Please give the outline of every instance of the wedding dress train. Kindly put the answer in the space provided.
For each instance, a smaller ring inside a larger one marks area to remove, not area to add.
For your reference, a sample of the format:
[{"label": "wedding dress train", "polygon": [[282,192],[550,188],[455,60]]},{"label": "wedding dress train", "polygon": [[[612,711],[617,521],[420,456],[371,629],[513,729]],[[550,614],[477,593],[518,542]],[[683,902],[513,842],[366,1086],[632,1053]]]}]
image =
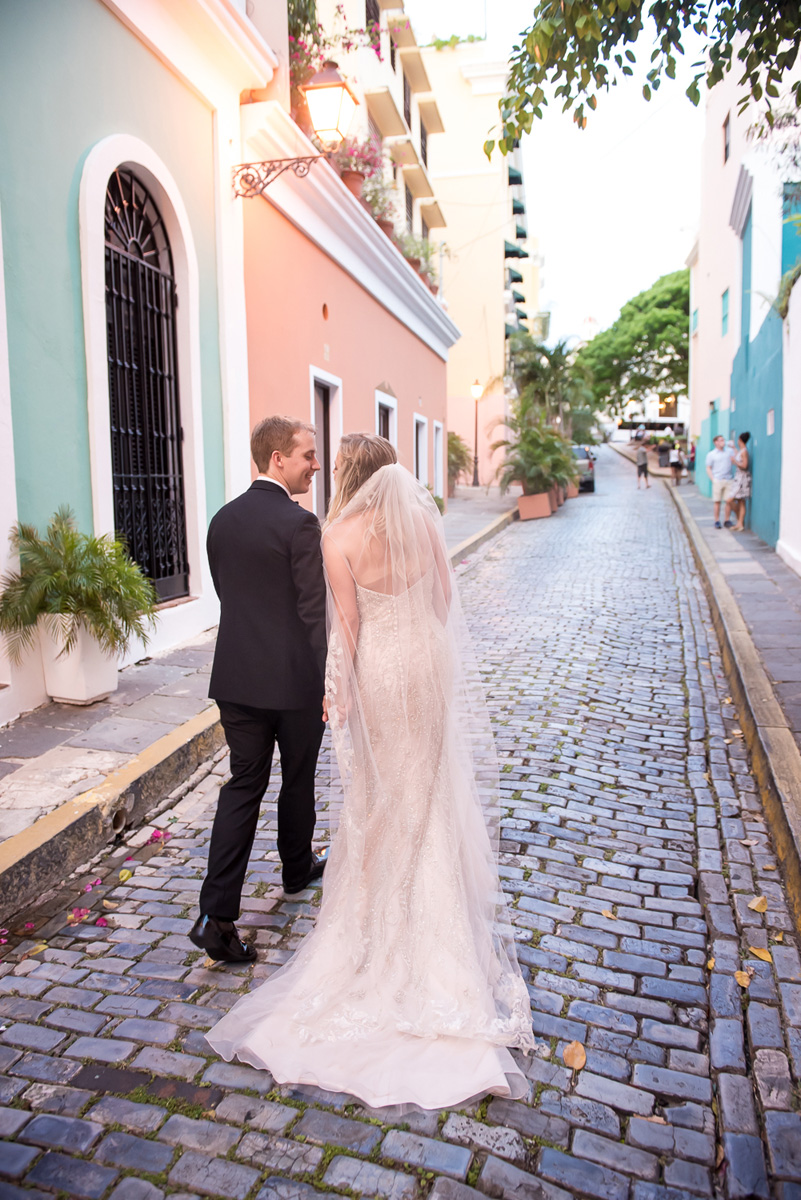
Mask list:
[{"label": "wedding dress train", "polygon": [[497,770],[486,713],[467,675],[464,659],[468,652],[436,510],[420,485],[400,466],[379,470],[325,534],[326,565],[334,593],[327,684],[332,730],[343,790],[342,816],[331,845],[318,920],[292,959],[252,993],[240,1000],[208,1034],[209,1042],[220,1055],[267,1068],[278,1083],[301,1083],[355,1095],[374,1108],[398,1103],[441,1109],[486,1092],[521,1098],[529,1086],[508,1048],[533,1049],[529,998],[516,958],[490,835],[497,835]]}]

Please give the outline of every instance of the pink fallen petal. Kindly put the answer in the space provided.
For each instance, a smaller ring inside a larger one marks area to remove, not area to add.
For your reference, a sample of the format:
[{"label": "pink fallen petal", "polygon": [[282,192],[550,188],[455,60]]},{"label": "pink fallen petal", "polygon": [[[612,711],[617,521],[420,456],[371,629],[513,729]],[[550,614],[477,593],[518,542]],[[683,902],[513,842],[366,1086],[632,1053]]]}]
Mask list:
[{"label": "pink fallen petal", "polygon": [[108,925],[108,921],[105,917],[101,916],[95,921],[96,926],[100,926],[104,927]]},{"label": "pink fallen petal", "polygon": [[25,930],[31,930],[35,928],[35,923],[33,922],[26,922],[24,926]]}]

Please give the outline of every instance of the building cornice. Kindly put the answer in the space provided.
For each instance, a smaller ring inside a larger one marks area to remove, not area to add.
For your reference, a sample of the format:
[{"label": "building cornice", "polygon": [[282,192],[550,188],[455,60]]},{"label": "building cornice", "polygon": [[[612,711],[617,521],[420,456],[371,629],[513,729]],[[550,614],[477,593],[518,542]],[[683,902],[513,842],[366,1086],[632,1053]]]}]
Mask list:
[{"label": "building cornice", "polygon": [[[315,163],[307,176],[299,179],[289,170],[271,183],[263,198],[275,208],[444,361],[450,348],[462,335],[432,293],[327,162]],[[270,101],[244,105],[241,110],[243,146],[250,162],[316,154],[316,150],[279,103]],[[262,203],[259,198],[241,203]]]},{"label": "building cornice", "polygon": [[474,94],[479,95],[498,93],[504,92],[509,71],[508,63],[503,61],[489,62],[481,60],[473,62],[466,62],[462,64],[460,69],[464,78],[469,84]]},{"label": "building cornice", "polygon": [[219,83],[223,80],[238,91],[267,87],[279,64],[278,58],[249,20],[241,14],[230,0],[172,0],[166,5],[163,0],[102,0],[105,5],[194,90],[216,108],[218,101]]}]

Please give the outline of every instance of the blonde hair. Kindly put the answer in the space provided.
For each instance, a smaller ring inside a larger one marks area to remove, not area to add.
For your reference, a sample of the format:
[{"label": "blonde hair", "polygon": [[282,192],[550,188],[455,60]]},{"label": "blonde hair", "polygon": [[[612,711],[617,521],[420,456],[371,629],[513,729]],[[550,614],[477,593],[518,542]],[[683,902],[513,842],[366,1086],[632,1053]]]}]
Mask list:
[{"label": "blonde hair", "polygon": [[289,417],[274,415],[264,419],[253,428],[251,435],[251,455],[260,473],[267,473],[271,463],[272,454],[277,451],[284,456],[289,456],[295,447],[300,432],[317,433],[314,426]]},{"label": "blonde hair", "polygon": [[338,470],[336,491],[329,508],[326,520],[327,525],[338,516],[361,487],[374,473],[384,466],[397,463],[397,455],[391,443],[381,436],[364,433],[353,433],[342,436],[339,448],[340,462]]}]

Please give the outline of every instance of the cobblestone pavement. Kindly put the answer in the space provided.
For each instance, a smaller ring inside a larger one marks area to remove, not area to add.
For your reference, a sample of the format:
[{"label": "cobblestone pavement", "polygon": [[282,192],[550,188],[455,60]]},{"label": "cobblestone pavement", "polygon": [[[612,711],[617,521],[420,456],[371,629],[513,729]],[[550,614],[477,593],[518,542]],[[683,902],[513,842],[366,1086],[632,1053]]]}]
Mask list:
[{"label": "cobblestone pavement", "polygon": [[[469,1200],[484,1196],[537,1200],[680,1200],[690,1196],[801,1198],[801,1116],[796,1107],[801,1057],[801,979],[797,942],[701,591],[677,517],[661,487],[637,495],[627,465],[609,453],[600,456],[598,492],[570,503],[550,520],[513,526],[462,571],[463,595],[483,662],[498,738],[506,812],[502,861],[541,1046],[525,1067],[531,1086],[526,1102],[486,1098],[454,1112],[406,1114],[369,1111],[347,1096],[274,1085],[268,1074],[214,1059],[203,1033],[241,993],[284,961],[311,927],[317,892],[284,903],[278,885],[269,802],[254,853],[242,923],[261,950],[256,968],[208,968],[187,942],[224,758],[198,773],[191,791],[161,818],[162,830],[140,832],[4,933],[0,969],[0,1175],[0,1200],[52,1196],[138,1200],[215,1196],[239,1200],[306,1200],[343,1194],[400,1199]],[[586,1048],[584,1069],[567,1070],[561,1057],[571,1041]]]}]

